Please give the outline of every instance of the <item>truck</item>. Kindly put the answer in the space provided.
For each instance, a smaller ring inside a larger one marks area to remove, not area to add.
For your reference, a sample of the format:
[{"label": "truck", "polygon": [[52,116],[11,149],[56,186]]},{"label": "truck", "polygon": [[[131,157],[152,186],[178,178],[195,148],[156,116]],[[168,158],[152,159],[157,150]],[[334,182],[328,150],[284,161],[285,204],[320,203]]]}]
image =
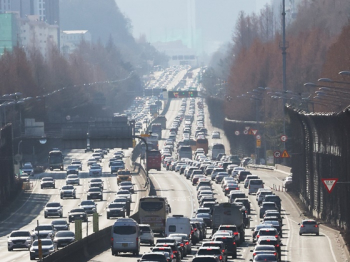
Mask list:
[{"label": "truck", "polygon": [[163,115],[158,115],[158,117],[152,122],[155,123],[159,123],[161,124],[161,128],[164,129],[166,129],[166,122],[167,120],[165,116]]},{"label": "truck", "polygon": [[162,125],[159,123],[153,123],[151,127],[151,131],[153,134],[157,134],[158,136],[158,140],[162,139]]},{"label": "truck", "polygon": [[242,210],[241,212],[242,206],[235,203],[223,202],[225,203],[221,203],[215,204],[213,207],[212,218],[212,223],[213,233],[215,233],[221,225],[236,225],[241,237],[240,238],[240,242],[243,243],[245,234],[244,227],[245,227],[243,217]]}]

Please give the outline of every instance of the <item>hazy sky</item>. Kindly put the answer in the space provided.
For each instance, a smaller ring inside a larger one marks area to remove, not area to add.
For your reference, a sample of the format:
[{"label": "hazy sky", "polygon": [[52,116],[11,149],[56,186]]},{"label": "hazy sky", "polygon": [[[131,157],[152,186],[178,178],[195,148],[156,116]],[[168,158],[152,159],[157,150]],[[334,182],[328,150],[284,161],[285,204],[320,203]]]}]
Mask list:
[{"label": "hazy sky", "polygon": [[145,34],[147,38],[151,43],[159,41],[171,41],[180,39],[188,46],[210,53],[214,51],[220,46],[231,39],[238,13],[243,10],[246,13],[258,12],[266,3],[270,3],[272,0],[115,0],[122,12],[132,21],[133,29],[133,34],[137,39],[141,34]]}]

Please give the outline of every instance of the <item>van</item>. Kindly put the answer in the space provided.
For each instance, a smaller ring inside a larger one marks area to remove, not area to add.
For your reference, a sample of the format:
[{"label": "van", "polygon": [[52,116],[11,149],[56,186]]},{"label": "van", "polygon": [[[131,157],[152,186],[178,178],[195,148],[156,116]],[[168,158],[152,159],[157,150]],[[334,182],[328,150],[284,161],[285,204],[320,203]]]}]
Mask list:
[{"label": "van", "polygon": [[249,180],[252,179],[258,179],[260,178],[256,175],[247,175],[245,180],[244,181],[244,188],[248,188]]},{"label": "van", "polygon": [[262,179],[250,179],[248,183],[248,194],[256,193],[260,188],[264,188],[264,183]]},{"label": "van", "polygon": [[139,255],[140,247],[140,231],[138,223],[134,219],[128,218],[118,218],[112,227],[111,234],[111,247],[112,255],[118,255],[118,253],[123,252],[123,253],[130,252],[137,256]]},{"label": "van", "polygon": [[185,158],[192,159],[192,150],[191,146],[181,146],[178,151],[178,159],[181,159]]},{"label": "van", "polygon": [[184,215],[173,215],[172,217],[168,217],[166,221],[165,236],[169,236],[171,234],[177,233],[182,234],[186,234],[189,238],[191,233],[191,228],[190,219],[187,217],[182,216]]},{"label": "van", "polygon": [[217,143],[213,145],[212,148],[212,157],[211,155],[212,160],[216,160],[217,158],[218,154],[223,153],[221,154],[225,154],[225,148],[223,144]]}]

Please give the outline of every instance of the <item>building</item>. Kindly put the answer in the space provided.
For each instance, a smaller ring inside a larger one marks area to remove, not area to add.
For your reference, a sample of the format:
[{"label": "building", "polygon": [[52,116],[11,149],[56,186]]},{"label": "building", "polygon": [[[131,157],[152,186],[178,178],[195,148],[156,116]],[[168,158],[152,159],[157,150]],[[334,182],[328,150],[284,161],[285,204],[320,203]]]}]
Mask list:
[{"label": "building", "polygon": [[5,50],[9,51],[13,51],[13,47],[17,46],[19,33],[18,28],[18,14],[14,13],[4,13],[0,15],[0,55],[4,55],[3,54]]},{"label": "building", "polygon": [[78,46],[82,41],[85,41],[91,43],[92,39],[90,32],[86,30],[69,30],[67,31],[61,31],[60,38],[61,53],[65,55],[71,54]]},{"label": "building", "polygon": [[40,20],[39,16],[32,15],[34,16],[29,15],[25,18],[19,19],[19,42],[20,46],[26,50],[27,52],[34,48],[40,51],[44,58],[46,58],[49,50],[52,47],[58,46],[58,33],[59,29],[57,25],[50,25],[45,22]]},{"label": "building", "polygon": [[31,15],[35,15],[39,16],[39,21],[44,21],[52,25],[59,25],[59,0],[0,0],[0,13],[13,12],[18,12],[21,18],[25,18]]}]

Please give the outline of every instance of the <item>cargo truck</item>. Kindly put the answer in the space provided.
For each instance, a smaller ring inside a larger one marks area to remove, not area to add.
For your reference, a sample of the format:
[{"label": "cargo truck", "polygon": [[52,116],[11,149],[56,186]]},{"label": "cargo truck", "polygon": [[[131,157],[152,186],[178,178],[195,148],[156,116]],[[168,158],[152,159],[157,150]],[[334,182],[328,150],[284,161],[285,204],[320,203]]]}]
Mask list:
[{"label": "cargo truck", "polygon": [[219,203],[213,206],[212,220],[212,224],[213,232],[214,233],[219,229],[220,225],[236,225],[237,228],[240,235],[239,244],[240,242],[240,244],[244,242],[245,233],[244,228],[244,222],[242,212],[241,210],[242,206],[234,203],[230,203],[227,202],[223,203]]}]

